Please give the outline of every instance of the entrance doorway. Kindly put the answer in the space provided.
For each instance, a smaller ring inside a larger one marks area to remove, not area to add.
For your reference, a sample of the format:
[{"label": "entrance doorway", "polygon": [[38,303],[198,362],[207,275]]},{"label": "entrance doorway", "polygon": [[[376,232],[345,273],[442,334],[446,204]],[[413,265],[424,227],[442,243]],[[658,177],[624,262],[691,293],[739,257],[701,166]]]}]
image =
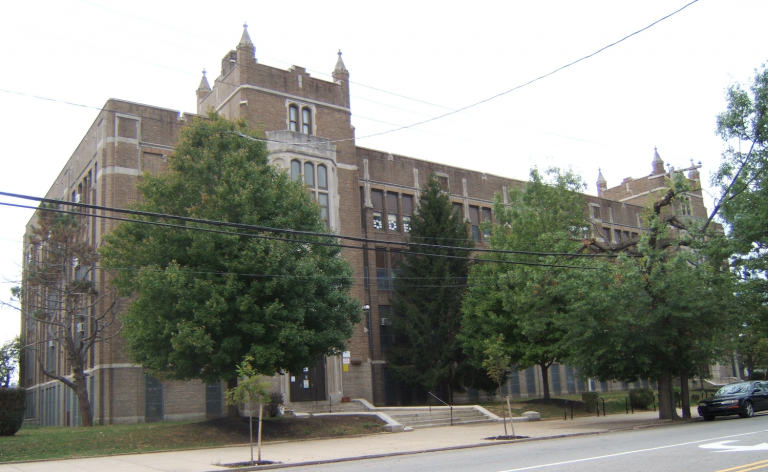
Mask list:
[{"label": "entrance doorway", "polygon": [[290,372],[290,402],[321,401],[326,401],[325,372],[325,358],[321,358],[319,362],[314,366],[310,367],[304,367],[301,372],[296,373]]}]

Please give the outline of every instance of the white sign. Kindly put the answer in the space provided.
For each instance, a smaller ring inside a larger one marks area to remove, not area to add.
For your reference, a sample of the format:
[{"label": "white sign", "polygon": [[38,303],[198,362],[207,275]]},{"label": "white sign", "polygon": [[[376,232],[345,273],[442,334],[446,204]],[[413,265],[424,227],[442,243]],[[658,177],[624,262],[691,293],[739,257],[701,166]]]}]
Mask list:
[{"label": "white sign", "polygon": [[343,364],[345,365],[350,364],[350,359],[349,357],[345,357],[341,360],[343,360]]},{"label": "white sign", "polygon": [[701,445],[698,447],[705,449],[714,449],[714,452],[740,452],[763,451],[768,451],[768,443],[763,443],[751,446],[746,446],[726,445],[729,443],[739,442],[736,440],[729,440],[723,441]]},{"label": "white sign", "polygon": [[350,351],[345,351],[342,353],[342,357],[345,358],[350,358],[351,356],[351,355]]}]

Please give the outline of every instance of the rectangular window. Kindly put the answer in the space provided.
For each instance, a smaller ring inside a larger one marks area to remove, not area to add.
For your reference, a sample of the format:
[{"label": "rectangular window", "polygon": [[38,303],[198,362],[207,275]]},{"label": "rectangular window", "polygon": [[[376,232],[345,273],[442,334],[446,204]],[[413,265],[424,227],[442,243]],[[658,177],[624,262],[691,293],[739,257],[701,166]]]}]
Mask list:
[{"label": "rectangular window", "polygon": [[382,215],[383,213],[383,191],[379,190],[371,190],[371,197],[373,209],[373,229],[383,229]]},{"label": "rectangular window", "polygon": [[479,228],[480,220],[480,211],[479,207],[473,206],[469,206],[469,212],[471,227],[472,236],[475,242],[480,242],[480,226]]},{"label": "rectangular window", "polygon": [[608,227],[603,227],[602,236],[606,242],[610,243],[611,241],[611,229]]},{"label": "rectangular window", "polygon": [[485,229],[483,231],[483,236],[485,241],[488,242],[490,241],[491,233],[490,226],[492,221],[491,210],[490,208],[482,208],[482,221],[485,225]]},{"label": "rectangular window", "polygon": [[387,251],[383,248],[377,248],[375,252],[376,254],[376,264],[377,286],[379,291],[387,291],[391,290],[390,277],[387,258]]},{"label": "rectangular window", "polygon": [[381,350],[383,353],[391,350],[394,339],[394,335],[391,329],[391,317],[392,315],[390,306],[386,305],[379,305],[380,329],[380,342]]},{"label": "rectangular window", "polygon": [[291,131],[298,132],[298,108],[295,106],[289,106],[289,128]]},{"label": "rectangular window", "polygon": [[630,232],[628,231],[624,231],[623,234],[623,240],[625,241],[629,241],[630,239]]},{"label": "rectangular window", "polygon": [[302,132],[305,134],[311,134],[311,111],[307,108],[302,108]]},{"label": "rectangular window", "polygon": [[48,354],[47,361],[46,370],[50,372],[55,373],[57,364],[57,358],[56,341],[48,341]]},{"label": "rectangular window", "polygon": [[206,416],[218,416],[222,415],[222,385],[220,380],[214,383],[206,385]]},{"label": "rectangular window", "polygon": [[453,213],[457,215],[461,218],[462,216],[462,210],[463,204],[461,203],[454,202],[453,205]]},{"label": "rectangular window", "polygon": [[601,210],[599,206],[591,206],[592,212],[592,218],[594,219],[598,219],[598,220],[602,219],[601,216]]},{"label": "rectangular window", "polygon": [[444,191],[449,192],[449,178],[446,176],[439,176],[439,175],[436,177],[438,182]]},{"label": "rectangular window", "polygon": [[387,193],[387,201],[388,231],[398,231],[398,199],[396,193]]},{"label": "rectangular window", "polygon": [[614,229],[614,241],[617,243],[621,242],[621,230],[616,229],[615,231]]},{"label": "rectangular window", "polygon": [[318,193],[318,202],[321,208],[321,218],[325,223],[326,227],[329,227],[329,203],[328,194],[322,193]]},{"label": "rectangular window", "polygon": [[403,223],[403,232],[408,233],[411,229],[411,217],[413,210],[413,197],[409,195],[402,195],[401,200],[402,205]]}]

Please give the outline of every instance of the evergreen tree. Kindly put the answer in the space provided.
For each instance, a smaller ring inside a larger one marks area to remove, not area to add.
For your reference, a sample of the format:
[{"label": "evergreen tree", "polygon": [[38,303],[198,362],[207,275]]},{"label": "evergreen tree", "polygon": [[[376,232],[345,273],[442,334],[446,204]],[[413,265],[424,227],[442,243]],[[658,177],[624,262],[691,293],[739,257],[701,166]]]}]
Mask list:
[{"label": "evergreen tree", "polygon": [[461,350],[457,337],[461,321],[461,303],[469,267],[468,258],[474,245],[467,223],[463,221],[459,212],[454,212],[450,199],[434,175],[431,175],[422,191],[420,206],[417,213],[411,220],[410,242],[442,245],[463,248],[456,249],[410,246],[401,266],[402,273],[396,280],[392,304],[394,311],[392,326],[396,341],[388,356],[388,366],[394,378],[407,385],[432,391],[439,388],[439,395],[452,403],[454,391],[460,391],[464,382],[489,383],[487,375],[477,376]]}]

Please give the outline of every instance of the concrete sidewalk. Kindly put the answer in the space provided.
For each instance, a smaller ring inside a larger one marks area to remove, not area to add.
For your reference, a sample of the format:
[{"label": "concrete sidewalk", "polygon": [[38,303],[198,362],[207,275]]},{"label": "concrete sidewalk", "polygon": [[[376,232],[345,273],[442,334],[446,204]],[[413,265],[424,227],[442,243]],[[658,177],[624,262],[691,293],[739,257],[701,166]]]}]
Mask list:
[{"label": "concrete sidewalk", "polygon": [[[262,444],[262,459],[279,462],[284,466],[377,456],[422,452],[443,449],[486,446],[500,443],[483,439],[504,434],[503,424],[483,424],[422,429],[410,432],[386,433],[359,437],[272,443]],[[55,470],[59,472],[91,471],[128,472],[201,472],[221,470],[243,470],[221,467],[220,464],[244,462],[250,460],[250,448],[246,445],[217,448],[170,452],[148,453],[77,459],[20,463],[0,465],[0,472],[22,471],[31,472]],[[659,420],[656,412],[643,412],[628,415],[617,414],[606,417],[585,417],[565,421],[561,419],[515,423],[516,435],[528,436],[533,440],[631,429],[670,424],[668,420]],[[258,469],[272,468],[263,465]]]}]

